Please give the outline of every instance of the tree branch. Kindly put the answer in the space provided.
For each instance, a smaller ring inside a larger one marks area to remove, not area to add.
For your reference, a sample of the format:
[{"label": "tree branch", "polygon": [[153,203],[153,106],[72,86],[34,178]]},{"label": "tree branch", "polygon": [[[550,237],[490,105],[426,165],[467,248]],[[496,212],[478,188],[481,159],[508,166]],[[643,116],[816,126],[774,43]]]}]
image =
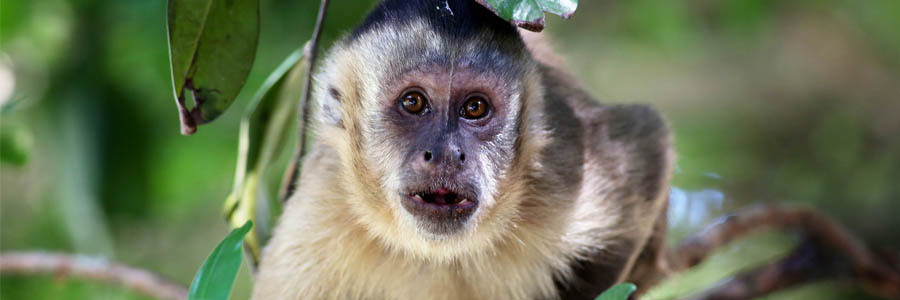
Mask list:
[{"label": "tree branch", "polygon": [[676,249],[673,262],[678,267],[682,269],[697,265],[707,257],[712,250],[748,233],[764,228],[775,227],[799,230],[804,234],[804,243],[782,260],[733,277],[704,293],[696,299],[748,299],[769,293],[779,289],[798,284],[821,277],[848,276],[860,282],[865,289],[871,293],[893,299],[900,299],[900,268],[896,255],[876,253],[872,251],[838,224],[828,218],[807,209],[785,209],[774,206],[767,206],[727,216],[695,235],[687,239]]},{"label": "tree branch", "polygon": [[151,272],[111,262],[104,258],[79,255],[42,252],[15,252],[0,254],[0,274],[5,275],[65,275],[105,282],[116,285],[122,286],[148,296],[159,299],[183,300],[187,298],[188,291],[184,287]]},{"label": "tree branch", "polygon": [[306,129],[309,122],[309,109],[312,87],[312,82],[318,49],[320,39],[329,2],[329,0],[322,0],[320,6],[315,27],[314,26],[313,36],[305,55],[309,61],[306,73],[306,83],[304,95],[298,108],[299,112],[298,134],[300,135],[297,148],[291,160],[281,185],[281,189],[279,193],[279,198],[283,203],[294,193],[300,172],[300,165],[306,153],[305,143],[307,136]]},{"label": "tree branch", "polygon": [[841,277],[845,276],[834,267],[834,261],[829,261],[822,253],[819,245],[810,241],[806,241],[788,256],[774,263],[738,274],[721,282],[715,286],[692,298],[694,300],[729,300],[752,299],[764,296],[775,291],[826,277]]}]

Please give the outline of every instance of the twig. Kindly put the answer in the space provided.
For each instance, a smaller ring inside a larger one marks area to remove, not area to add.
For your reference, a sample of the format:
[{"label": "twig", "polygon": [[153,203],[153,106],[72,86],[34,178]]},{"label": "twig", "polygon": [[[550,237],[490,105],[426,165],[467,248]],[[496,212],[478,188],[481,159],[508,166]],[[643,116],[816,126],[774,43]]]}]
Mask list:
[{"label": "twig", "polygon": [[15,274],[22,275],[33,275],[42,274],[62,276],[67,275],[100,281],[125,287],[154,298],[163,299],[181,300],[186,299],[188,292],[184,287],[151,272],[115,263],[99,257],[43,252],[14,252],[0,254],[0,274],[5,275]]},{"label": "twig", "polygon": [[308,58],[309,62],[306,72],[306,84],[303,98],[298,108],[299,110],[298,134],[300,135],[297,148],[291,160],[281,185],[281,189],[279,193],[279,198],[283,203],[295,192],[296,182],[299,176],[302,159],[306,153],[305,143],[307,136],[306,128],[309,122],[309,106],[312,88],[312,82],[320,38],[329,2],[328,0],[322,0],[320,6],[315,27],[314,28],[312,40],[304,55]]},{"label": "twig", "polygon": [[182,135],[190,135],[194,134],[197,130],[197,125],[193,118],[193,116],[187,108],[185,103],[184,92],[187,88],[191,81],[188,82],[183,89],[181,94],[176,97],[176,105],[179,112],[180,128]]},{"label": "twig", "polygon": [[[869,292],[894,299],[900,298],[900,269],[896,265],[896,259],[885,257],[871,251],[842,227],[828,218],[807,209],[783,209],[779,207],[767,206],[741,213],[724,217],[714,224],[696,235],[685,240],[676,250],[673,261],[677,267],[684,269],[697,265],[707,257],[712,250],[750,232],[769,227],[777,227],[800,230],[805,236],[806,242],[786,258],[776,263],[748,272],[741,274],[706,292],[699,299],[747,299],[822,276],[848,275],[859,281]],[[829,262],[845,261],[850,269]]]},{"label": "twig", "polygon": [[831,262],[820,251],[821,246],[811,241],[807,241],[788,256],[774,263],[760,267],[756,269],[739,274],[723,281],[715,286],[692,298],[692,300],[732,300],[751,299],[761,297],[778,290],[797,285],[828,276],[838,276],[847,275],[837,271]]},{"label": "twig", "polygon": [[837,224],[826,218],[812,211],[805,209],[785,209],[775,206],[765,206],[735,214],[731,214],[720,218],[707,228],[686,239],[677,247],[674,262],[676,267],[689,268],[698,264],[710,254],[712,250],[717,248],[747,234],[764,228],[775,227],[799,229],[814,234],[825,236],[836,243],[841,242],[839,246],[845,248],[845,252],[851,253],[853,258],[863,264],[868,264],[865,247]]}]

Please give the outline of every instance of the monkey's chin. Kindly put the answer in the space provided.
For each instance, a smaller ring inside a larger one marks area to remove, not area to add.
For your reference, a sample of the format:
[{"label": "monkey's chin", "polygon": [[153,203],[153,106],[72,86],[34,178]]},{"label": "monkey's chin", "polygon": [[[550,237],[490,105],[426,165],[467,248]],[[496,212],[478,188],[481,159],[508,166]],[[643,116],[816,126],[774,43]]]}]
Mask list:
[{"label": "monkey's chin", "polygon": [[427,233],[430,238],[439,238],[443,236],[448,236],[463,230],[466,224],[478,208],[479,203],[473,196],[468,196],[446,189],[438,189],[436,190],[425,191],[408,194],[403,197],[402,204],[405,210],[411,214],[416,220],[419,228]]}]

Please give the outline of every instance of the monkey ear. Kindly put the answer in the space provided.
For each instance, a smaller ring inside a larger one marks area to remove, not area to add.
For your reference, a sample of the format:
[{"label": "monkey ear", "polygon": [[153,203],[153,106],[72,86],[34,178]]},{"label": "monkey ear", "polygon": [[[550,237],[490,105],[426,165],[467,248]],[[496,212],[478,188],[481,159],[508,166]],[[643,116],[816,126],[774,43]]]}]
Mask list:
[{"label": "monkey ear", "polygon": [[342,111],[341,107],[342,97],[342,93],[335,86],[330,83],[326,83],[322,89],[320,89],[319,97],[317,99],[319,103],[319,121],[323,124],[342,127]]}]

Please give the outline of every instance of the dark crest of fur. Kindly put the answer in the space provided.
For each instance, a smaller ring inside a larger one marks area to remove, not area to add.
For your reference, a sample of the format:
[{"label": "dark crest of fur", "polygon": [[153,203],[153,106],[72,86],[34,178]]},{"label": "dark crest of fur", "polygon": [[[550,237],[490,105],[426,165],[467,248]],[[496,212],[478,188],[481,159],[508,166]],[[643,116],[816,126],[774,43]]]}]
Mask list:
[{"label": "dark crest of fur", "polygon": [[494,31],[495,36],[504,36],[518,39],[519,35],[515,27],[510,23],[503,20],[481,5],[472,0],[385,0],[378,4],[364,21],[352,34],[349,38],[352,40],[369,31],[386,26],[419,19],[427,20],[434,30],[445,37],[452,40],[469,39],[485,28],[489,28]]}]

